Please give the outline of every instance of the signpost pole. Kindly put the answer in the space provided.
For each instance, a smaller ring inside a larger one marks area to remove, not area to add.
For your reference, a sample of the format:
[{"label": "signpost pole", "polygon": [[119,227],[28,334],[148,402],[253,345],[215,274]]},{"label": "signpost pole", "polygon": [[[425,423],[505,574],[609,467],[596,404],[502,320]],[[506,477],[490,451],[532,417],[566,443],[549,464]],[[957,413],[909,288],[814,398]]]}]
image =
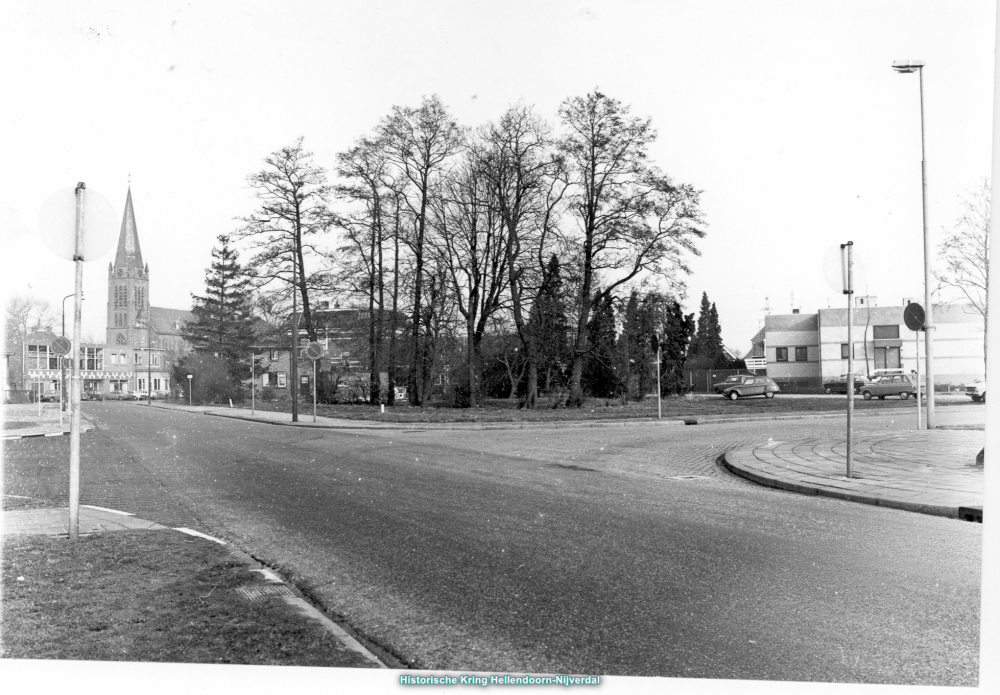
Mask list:
[{"label": "signpost pole", "polygon": [[853,258],[852,251],[854,242],[850,241],[841,246],[842,251],[846,248],[846,280],[844,293],[848,296],[847,313],[848,369],[847,386],[848,403],[847,408],[846,478],[853,478],[853,431],[854,397],[853,348]]},{"label": "signpost pole", "polygon": [[919,331],[914,331],[916,351],[916,371],[917,403],[918,431],[922,429],[921,412],[921,395],[920,372],[919,358],[920,354],[919,345]]},{"label": "signpost pole", "polygon": [[76,198],[75,254],[73,259],[75,267],[75,283],[73,341],[70,353],[72,361],[71,367],[70,418],[70,450],[69,519],[69,540],[78,540],[79,531],[80,461],[80,369],[79,358],[82,322],[82,283],[85,195],[85,183],[79,182],[75,190]]},{"label": "signpost pole", "polygon": [[660,365],[661,361],[661,354],[662,346],[658,343],[657,356],[657,391],[658,413],[658,419],[662,419],[662,400],[661,373],[661,369]]},{"label": "signpost pole", "polygon": [[317,420],[317,360],[313,359],[313,395],[313,422],[315,423]]},{"label": "signpost pole", "polygon": [[255,358],[255,354],[252,350],[251,355],[251,380],[250,384],[251,396],[251,414],[253,415],[255,412],[255,369],[254,362]]}]

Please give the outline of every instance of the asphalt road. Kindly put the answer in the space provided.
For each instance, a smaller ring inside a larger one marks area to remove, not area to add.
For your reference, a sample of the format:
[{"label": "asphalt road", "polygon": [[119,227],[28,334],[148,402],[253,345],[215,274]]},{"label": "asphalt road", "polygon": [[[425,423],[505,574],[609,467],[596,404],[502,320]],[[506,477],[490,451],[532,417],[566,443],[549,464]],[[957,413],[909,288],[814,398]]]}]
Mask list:
[{"label": "asphalt road", "polygon": [[[768,440],[843,434],[841,420],[772,421],[705,426],[461,431],[320,431],[263,425],[121,403],[87,404],[84,409],[101,430],[84,436],[82,502],[122,509],[164,523],[189,525],[229,539],[298,580],[323,606],[343,616],[358,632],[414,667],[489,672],[544,672],[815,681],[975,685],[978,668],[981,525],[763,488],[723,471],[715,461],[726,449]],[[9,495],[63,495],[67,437],[8,443],[5,479]],[[907,427],[892,415],[859,419],[859,429]]]}]

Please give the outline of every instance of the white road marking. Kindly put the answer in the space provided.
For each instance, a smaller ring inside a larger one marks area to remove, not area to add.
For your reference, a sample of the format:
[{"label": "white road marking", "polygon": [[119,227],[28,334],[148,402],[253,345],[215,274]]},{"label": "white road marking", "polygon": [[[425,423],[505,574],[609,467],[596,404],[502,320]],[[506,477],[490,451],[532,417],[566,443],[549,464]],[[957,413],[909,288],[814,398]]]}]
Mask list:
[{"label": "white road marking", "polygon": [[181,527],[172,529],[186,534],[203,538],[223,545],[227,544],[226,542],[219,539],[203,533],[187,528]]},{"label": "white road marking", "polygon": [[81,505],[79,506],[97,510],[127,516],[135,516],[135,514],[117,510],[91,505]]}]

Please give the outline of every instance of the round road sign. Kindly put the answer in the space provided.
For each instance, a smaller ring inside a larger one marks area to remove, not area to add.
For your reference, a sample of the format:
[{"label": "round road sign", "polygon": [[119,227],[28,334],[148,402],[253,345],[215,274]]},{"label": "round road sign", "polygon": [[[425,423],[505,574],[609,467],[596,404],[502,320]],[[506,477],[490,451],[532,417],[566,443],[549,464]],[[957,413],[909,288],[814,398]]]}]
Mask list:
[{"label": "round road sign", "polygon": [[923,329],[925,320],[925,313],[923,308],[919,303],[912,302],[904,308],[904,323],[911,331],[918,331]]},{"label": "round road sign", "polygon": [[[59,256],[67,260],[74,260],[76,253],[76,189],[66,188],[58,191],[48,198],[43,205],[39,217],[39,225],[41,236],[48,247]],[[112,249],[116,240],[116,217],[113,207],[102,195],[92,190],[84,189],[84,218],[82,248],[82,261],[95,261]]]},{"label": "round road sign", "polygon": [[323,345],[317,342],[310,342],[305,350],[305,356],[312,360],[316,360],[322,357],[323,351]]},{"label": "round road sign", "polygon": [[64,356],[70,353],[71,348],[71,344],[70,340],[64,337],[57,337],[49,346],[51,353],[57,356]]}]

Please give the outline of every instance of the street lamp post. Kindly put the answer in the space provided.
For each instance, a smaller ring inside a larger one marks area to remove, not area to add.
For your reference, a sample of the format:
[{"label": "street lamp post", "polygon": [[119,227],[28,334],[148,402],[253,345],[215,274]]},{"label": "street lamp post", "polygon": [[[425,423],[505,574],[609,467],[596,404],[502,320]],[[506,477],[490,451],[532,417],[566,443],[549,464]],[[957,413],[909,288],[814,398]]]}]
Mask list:
[{"label": "street lamp post", "polygon": [[188,381],[189,403],[189,407],[193,407],[192,383],[193,375],[189,374],[185,376],[187,376]]},{"label": "street lamp post", "polygon": [[925,336],[926,414],[926,429],[931,430],[935,425],[935,401],[933,355],[933,318],[930,260],[930,246],[927,217],[927,174],[924,125],[923,70],[925,63],[920,60],[894,61],[892,68],[899,73],[919,72],[921,139],[922,212],[923,231],[925,310],[924,332]]}]

